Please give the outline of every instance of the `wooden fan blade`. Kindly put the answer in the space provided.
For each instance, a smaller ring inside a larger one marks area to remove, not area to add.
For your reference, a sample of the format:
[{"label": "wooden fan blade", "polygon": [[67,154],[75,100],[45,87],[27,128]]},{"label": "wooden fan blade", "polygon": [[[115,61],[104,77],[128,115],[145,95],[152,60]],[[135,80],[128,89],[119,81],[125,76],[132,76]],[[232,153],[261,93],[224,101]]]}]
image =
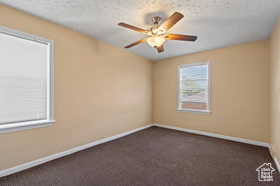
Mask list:
[{"label": "wooden fan blade", "polygon": [[141,28],[137,27],[124,23],[119,23],[118,25],[129,29],[132,30],[143,33],[146,33],[148,31]]},{"label": "wooden fan blade", "polygon": [[141,43],[145,42],[145,39],[141,39],[143,40],[140,40],[130,44],[130,45],[125,46],[125,48],[130,48]]},{"label": "wooden fan blade", "polygon": [[156,48],[159,54],[160,53],[164,51],[164,48],[162,44],[161,46],[157,47]]},{"label": "wooden fan blade", "polygon": [[165,38],[168,40],[175,40],[190,41],[196,41],[197,37],[197,36],[188,35],[174,34],[168,34]]},{"label": "wooden fan blade", "polygon": [[159,29],[163,29],[163,30],[167,31],[179,21],[184,17],[184,15],[178,12],[175,12],[174,14],[169,17],[160,25]]}]

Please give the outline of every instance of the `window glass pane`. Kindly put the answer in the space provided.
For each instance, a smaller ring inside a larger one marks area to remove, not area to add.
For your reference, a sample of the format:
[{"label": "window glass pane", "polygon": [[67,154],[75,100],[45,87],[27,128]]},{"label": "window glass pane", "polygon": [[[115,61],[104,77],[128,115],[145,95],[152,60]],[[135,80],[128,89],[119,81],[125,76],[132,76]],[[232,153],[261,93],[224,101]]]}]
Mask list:
[{"label": "window glass pane", "polygon": [[207,79],[208,77],[208,65],[197,65],[195,66],[183,67],[181,71],[182,71],[182,79]]},{"label": "window glass pane", "polygon": [[48,60],[47,53],[48,55],[48,45],[46,44],[36,42],[0,33],[0,49],[1,53],[0,66],[0,124],[14,123],[18,122],[40,120],[47,120],[47,84],[48,74],[47,70]]},{"label": "window glass pane", "polygon": [[180,74],[180,80],[179,105],[179,109],[183,109],[202,110],[208,110],[208,65],[194,65],[196,66],[191,66],[181,67],[179,72]]}]

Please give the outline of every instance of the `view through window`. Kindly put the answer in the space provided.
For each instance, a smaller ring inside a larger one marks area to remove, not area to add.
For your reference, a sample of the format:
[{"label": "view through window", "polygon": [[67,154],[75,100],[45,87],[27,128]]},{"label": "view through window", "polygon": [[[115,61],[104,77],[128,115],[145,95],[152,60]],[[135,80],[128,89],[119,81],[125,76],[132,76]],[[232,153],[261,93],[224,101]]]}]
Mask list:
[{"label": "view through window", "polygon": [[179,67],[178,71],[179,79],[178,106],[178,110],[195,111],[199,111],[208,112],[209,110],[209,67],[208,63],[201,63],[197,64],[193,64],[183,65]]}]

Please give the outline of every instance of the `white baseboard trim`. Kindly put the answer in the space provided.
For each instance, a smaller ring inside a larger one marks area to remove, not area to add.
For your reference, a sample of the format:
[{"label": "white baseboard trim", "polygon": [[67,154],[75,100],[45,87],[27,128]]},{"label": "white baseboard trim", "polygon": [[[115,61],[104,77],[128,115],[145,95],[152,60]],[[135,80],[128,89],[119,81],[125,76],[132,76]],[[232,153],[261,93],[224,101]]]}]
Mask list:
[{"label": "white baseboard trim", "polygon": [[73,148],[65,151],[45,157],[29,162],[4,170],[0,170],[0,178],[6,176],[25,170],[39,165],[56,159],[75,153],[89,148],[93,147],[97,145],[111,141],[128,135],[145,129],[154,126],[152,125],[146,125],[146,126],[139,128],[134,129],[127,132],[126,132],[109,137],[98,140],[91,143],[76,147]]},{"label": "white baseboard trim", "polygon": [[280,171],[280,164],[278,160],[275,156],[272,155],[272,157],[276,165],[276,167],[278,171],[279,173]]},{"label": "white baseboard trim", "polygon": [[272,157],[278,171],[279,173],[280,171],[280,164],[277,158],[276,159],[276,155],[275,157],[272,152],[272,148],[270,146],[269,150],[271,157]]},{"label": "white baseboard trim", "polygon": [[184,128],[181,128],[173,126],[157,124],[152,125],[155,126],[170,129],[181,131],[189,133],[201,135],[218,138],[232,141],[244,143],[253,145],[265,147],[270,148],[270,144],[268,143],[257,141],[241,138],[234,137],[222,135],[220,134],[213,133],[197,130],[188,129]]}]

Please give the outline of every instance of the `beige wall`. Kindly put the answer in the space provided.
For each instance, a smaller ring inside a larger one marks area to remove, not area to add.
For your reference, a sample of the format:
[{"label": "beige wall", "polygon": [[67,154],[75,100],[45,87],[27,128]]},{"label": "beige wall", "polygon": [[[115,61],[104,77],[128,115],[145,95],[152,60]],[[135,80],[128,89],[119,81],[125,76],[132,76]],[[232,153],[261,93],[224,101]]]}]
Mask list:
[{"label": "beige wall", "polygon": [[[199,130],[237,137],[266,142],[269,142],[269,92],[269,41],[258,41],[256,42],[243,44],[235,46],[187,55],[156,62],[153,65],[153,121],[157,123],[191,129]],[[212,113],[176,112],[176,71],[177,65],[209,61],[211,66],[212,80]]]},{"label": "beige wall", "polygon": [[122,49],[116,48],[104,43],[57,25],[12,9],[0,5],[0,25],[14,29],[48,38],[54,40],[55,44],[55,118],[57,121],[53,126],[44,128],[27,130],[19,132],[0,134],[0,170],[4,169],[45,156],[63,151],[79,145],[85,144],[101,138],[110,136],[146,125],[151,123],[151,117],[152,63],[141,57],[137,57]]},{"label": "beige wall", "polygon": [[275,155],[280,162],[280,19],[279,17],[278,23],[275,27],[274,31],[271,37],[270,47],[271,49],[271,126],[272,124],[271,131],[271,138],[272,150]]}]

